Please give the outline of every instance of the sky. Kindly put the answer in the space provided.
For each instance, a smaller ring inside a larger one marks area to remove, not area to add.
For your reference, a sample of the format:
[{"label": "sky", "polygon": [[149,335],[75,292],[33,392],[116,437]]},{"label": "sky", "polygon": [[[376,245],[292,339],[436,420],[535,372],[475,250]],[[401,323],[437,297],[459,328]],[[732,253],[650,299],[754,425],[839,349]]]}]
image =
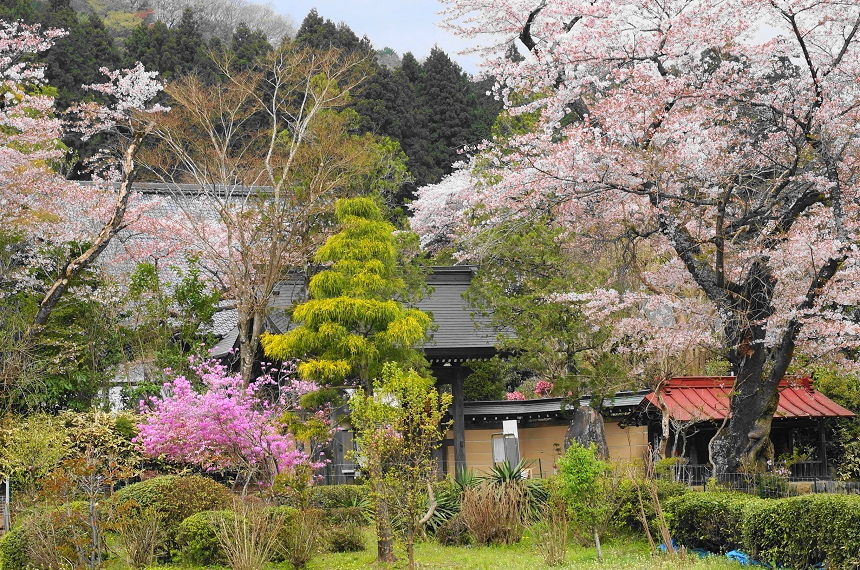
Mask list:
[{"label": "sky", "polygon": [[435,0],[271,0],[271,4],[277,13],[294,18],[297,28],[312,8],[316,8],[319,15],[336,23],[344,22],[360,37],[367,35],[375,49],[390,47],[401,56],[410,50],[417,59],[422,60],[428,56],[432,47],[436,44],[443,50],[467,72],[476,74],[478,58],[474,56],[460,56],[457,52],[468,46],[468,42],[436,26],[441,18],[437,13],[444,7]]}]

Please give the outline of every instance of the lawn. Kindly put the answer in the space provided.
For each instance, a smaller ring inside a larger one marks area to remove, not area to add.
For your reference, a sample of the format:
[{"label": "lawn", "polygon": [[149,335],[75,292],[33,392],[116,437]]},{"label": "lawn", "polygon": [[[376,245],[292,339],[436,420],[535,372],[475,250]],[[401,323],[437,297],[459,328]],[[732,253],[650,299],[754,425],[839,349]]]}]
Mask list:
[{"label": "lawn", "polygon": [[[566,569],[638,570],[740,570],[740,565],[723,557],[698,558],[694,555],[670,557],[665,555],[654,557],[650,555],[647,543],[640,539],[630,538],[614,538],[604,544],[604,563],[597,562],[595,549],[574,545],[569,548],[567,563],[553,568]],[[493,570],[530,570],[548,568],[527,535],[520,543],[512,546],[467,547],[441,546],[433,542],[416,544],[416,561],[420,569]],[[373,535],[367,531],[367,551],[335,554],[328,553],[317,556],[308,563],[305,570],[364,570],[375,565],[375,546]],[[203,570],[203,568],[177,565],[152,566],[151,570]],[[128,566],[113,557],[106,566],[106,570],[127,570]],[[269,570],[292,570],[289,563],[269,564]],[[390,568],[405,568],[405,552],[398,552],[399,562]]]},{"label": "lawn", "polygon": [[[595,548],[584,548],[577,545],[569,547],[567,564],[555,568],[573,569],[600,568],[604,570],[629,569],[681,569],[692,568],[696,570],[736,570],[740,568],[739,564],[722,557],[700,559],[692,555],[683,558],[666,556],[652,557],[645,542],[631,539],[616,539],[604,545],[604,561],[600,564],[596,559]],[[416,545],[416,560],[420,568],[427,569],[484,570],[530,570],[547,567],[540,555],[536,553],[528,536],[520,544],[509,546],[471,547],[444,547],[432,542]],[[357,553],[327,554],[313,559],[307,566],[307,570],[354,570],[365,569],[373,563],[375,556],[375,547]]]}]

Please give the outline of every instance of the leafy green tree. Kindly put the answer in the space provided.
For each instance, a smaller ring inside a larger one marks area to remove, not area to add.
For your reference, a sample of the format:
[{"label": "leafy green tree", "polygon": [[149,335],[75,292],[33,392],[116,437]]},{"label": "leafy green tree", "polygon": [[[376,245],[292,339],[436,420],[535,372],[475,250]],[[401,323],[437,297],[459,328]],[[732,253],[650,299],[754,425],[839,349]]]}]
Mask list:
[{"label": "leafy green tree", "polygon": [[264,335],[262,343],[266,356],[277,359],[304,358],[297,369],[301,377],[328,384],[349,383],[371,388],[371,380],[380,376],[384,362],[392,361],[421,370],[427,366],[420,349],[431,323],[430,316],[417,309],[404,307],[400,300],[406,300],[410,293],[408,284],[399,268],[395,226],[384,220],[380,207],[370,198],[339,199],[335,212],[341,231],[328,239],[315,255],[314,262],[328,267],[312,277],[309,283],[309,300],[293,309],[292,318],[299,326],[282,335]]},{"label": "leafy green tree", "polygon": [[192,371],[189,361],[190,356],[206,357],[205,348],[213,344],[214,340],[209,333],[220,296],[202,279],[196,259],[191,258],[186,269],[176,268],[172,269],[178,280],[172,285],[164,282],[156,266],[151,263],[139,263],[130,277],[121,327],[122,341],[126,360],[142,365],[145,383],[137,387],[139,391],[158,390],[168,378],[163,371],[168,368],[175,374],[188,374]]},{"label": "leafy green tree", "polygon": [[602,396],[614,391],[623,377],[620,363],[604,345],[605,338],[599,330],[595,331],[575,304],[554,302],[553,296],[606,278],[611,262],[595,256],[589,265],[580,261],[579,252],[571,252],[564,245],[564,231],[545,216],[528,224],[512,223],[478,233],[475,239],[475,247],[481,267],[466,296],[477,310],[491,318],[494,325],[511,333],[500,335],[499,348],[512,354],[507,365],[519,370],[531,370],[533,374],[552,383],[557,394],[566,395],[569,391],[576,398],[584,394]]},{"label": "leafy green tree", "polygon": [[[452,401],[451,394],[440,394],[434,387],[433,380],[422,376],[413,370],[404,370],[391,361],[383,366],[381,379],[375,381],[372,396],[359,387],[349,400],[351,423],[355,431],[355,439],[358,450],[356,456],[371,485],[376,517],[378,552],[378,561],[393,562],[392,534],[398,536],[405,544],[410,568],[415,568],[414,543],[435,508],[430,482],[435,479],[437,465],[432,455],[440,445],[449,424],[443,420]],[[428,511],[428,494],[431,506]],[[392,528],[392,521],[399,521]]]},{"label": "leafy green tree", "polygon": [[601,522],[608,519],[611,514],[611,501],[607,501],[602,483],[606,478],[610,469],[609,464],[596,458],[595,447],[587,448],[574,442],[567,450],[565,454],[557,460],[557,490],[566,503],[572,526],[581,532],[592,533],[597,550],[598,560],[602,560],[602,552],[599,534]]}]

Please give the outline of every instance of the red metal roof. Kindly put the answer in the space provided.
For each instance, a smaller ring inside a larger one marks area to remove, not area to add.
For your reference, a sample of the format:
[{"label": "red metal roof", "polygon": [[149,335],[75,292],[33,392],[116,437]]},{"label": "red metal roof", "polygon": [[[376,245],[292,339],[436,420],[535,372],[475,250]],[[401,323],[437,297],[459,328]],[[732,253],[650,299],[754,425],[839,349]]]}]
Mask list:
[{"label": "red metal roof", "polygon": [[[734,385],[735,377],[680,377],[670,379],[663,388],[663,399],[673,418],[679,421],[702,420],[723,420],[728,413],[730,393]],[[774,418],[854,417],[854,413],[837,404],[819,392],[815,390],[810,378],[782,380],[779,386],[779,403]],[[644,399],[659,409],[658,397],[652,392]]]}]

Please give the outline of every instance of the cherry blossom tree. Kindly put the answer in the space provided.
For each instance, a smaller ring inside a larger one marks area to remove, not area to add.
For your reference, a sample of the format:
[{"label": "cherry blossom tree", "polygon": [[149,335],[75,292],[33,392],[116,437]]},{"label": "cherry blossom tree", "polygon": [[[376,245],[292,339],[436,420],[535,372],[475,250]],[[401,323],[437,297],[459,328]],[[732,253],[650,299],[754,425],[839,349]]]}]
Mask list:
[{"label": "cherry blossom tree", "polygon": [[[150,128],[152,115],[165,109],[150,102],[161,88],[154,76],[139,65],[133,69],[106,73],[109,81],[89,88],[101,92],[110,103],[103,105],[92,103],[77,105],[70,123],[56,116],[50,87],[45,84],[43,69],[34,63],[32,55],[49,48],[65,32],[17,23],[0,22],[0,195],[0,222],[4,238],[10,236],[17,252],[4,258],[15,261],[3,267],[3,298],[25,291],[39,298],[31,313],[29,306],[13,319],[3,315],[3,358],[0,367],[4,395],[21,387],[22,375],[32,362],[31,350],[43,335],[47,322],[58,303],[98,259],[121,230],[135,225],[140,230],[148,225],[144,205],[138,204],[132,191],[137,153]],[[66,180],[61,173],[66,148],[59,141],[67,129],[76,129],[85,137],[105,133],[105,151],[92,166],[94,183],[84,184]]]},{"label": "cherry blossom tree", "polygon": [[[74,123],[67,125],[53,114],[53,97],[46,95],[43,70],[25,56],[49,49],[53,40],[64,34],[58,30],[42,30],[37,26],[0,22],[0,89],[4,98],[0,110],[0,197],[3,207],[0,219],[6,228],[26,233],[32,241],[56,244],[87,244],[78,250],[69,247],[66,259],[39,304],[25,338],[37,337],[60,298],[79,275],[94,263],[116,234],[129,224],[127,217],[135,172],[135,158],[142,142],[151,128],[150,115],[166,109],[150,102],[161,88],[153,73],[146,72],[140,64],[133,69],[120,71],[101,70],[109,77],[107,83],[88,86],[91,90],[103,93],[110,104],[87,103],[76,106]],[[64,149],[59,141],[64,129],[71,127],[87,138],[102,133],[117,135],[115,142],[94,166],[95,185],[83,185],[65,180],[55,167],[62,160]]]},{"label": "cherry blossom tree", "polygon": [[[468,200],[492,213],[482,223],[513,216],[525,218],[548,212],[568,225],[578,239],[624,239],[641,256],[636,273],[642,288],[623,291],[572,291],[571,301],[589,303],[596,312],[611,312],[628,298],[643,327],[631,330],[632,321],[618,320],[618,340],[646,350],[661,342],[659,322],[674,324],[679,348],[698,342],[718,346],[737,378],[731,402],[731,415],[711,443],[711,459],[719,474],[761,465],[772,451],[768,435],[778,400],[777,387],[799,350],[814,358],[839,358],[857,344],[859,329],[851,306],[856,305],[858,269],[858,149],[860,46],[860,5],[836,0],[684,0],[620,2],[616,0],[444,0],[448,26],[471,38],[490,32],[491,45],[482,47],[486,71],[499,78],[494,92],[528,128],[480,148],[481,181]],[[504,56],[513,42],[526,57],[519,62]],[[428,188],[421,201],[437,200]],[[648,304],[659,311],[641,311]],[[456,205],[457,199],[436,201]]]}]

